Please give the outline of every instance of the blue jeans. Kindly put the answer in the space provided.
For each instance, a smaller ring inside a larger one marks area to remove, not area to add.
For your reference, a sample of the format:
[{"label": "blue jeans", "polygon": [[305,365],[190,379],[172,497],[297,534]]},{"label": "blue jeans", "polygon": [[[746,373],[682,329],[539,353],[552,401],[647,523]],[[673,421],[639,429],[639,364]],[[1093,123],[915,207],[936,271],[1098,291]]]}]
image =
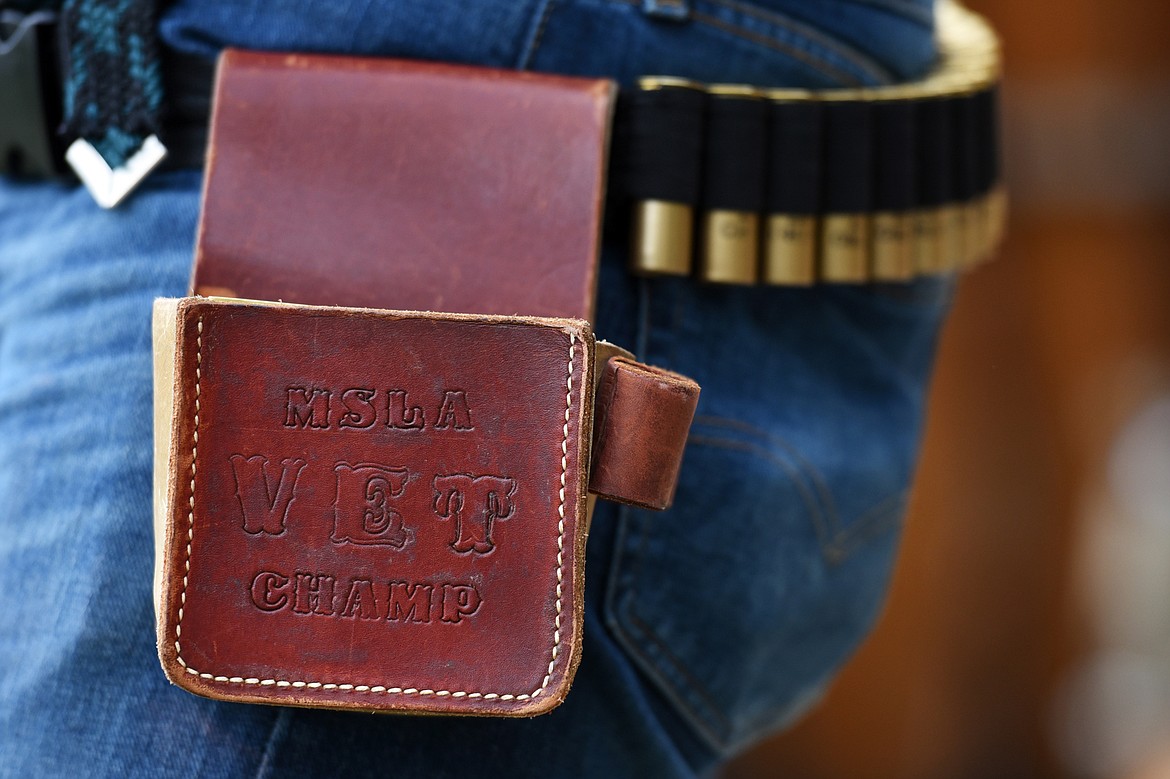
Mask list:
[{"label": "blue jeans", "polygon": [[[724,759],[791,721],[815,701],[871,625],[884,597],[914,464],[935,337],[948,300],[948,282],[800,289],[712,287],[678,279],[638,280],[624,272],[624,236],[606,237],[596,332],[636,349],[641,359],[694,376],[704,389],[674,508],[662,515],[599,503],[588,548],[584,660],[566,703],[547,716],[525,721],[382,716],[217,703],[168,686],[155,660],[152,597],[150,300],[186,290],[199,200],[199,173],[157,174],[121,209],[103,213],[83,190],[62,184],[0,182],[0,776],[310,776],[314,775],[679,777],[709,774]],[[677,4],[651,0],[454,0],[448,3],[177,0],[160,21],[164,38],[174,47],[210,54],[223,45],[435,58],[572,73],[609,74],[627,83],[641,73],[674,73],[704,80],[812,86],[890,81],[923,71],[931,58],[930,0],[690,0],[680,21]]]}]

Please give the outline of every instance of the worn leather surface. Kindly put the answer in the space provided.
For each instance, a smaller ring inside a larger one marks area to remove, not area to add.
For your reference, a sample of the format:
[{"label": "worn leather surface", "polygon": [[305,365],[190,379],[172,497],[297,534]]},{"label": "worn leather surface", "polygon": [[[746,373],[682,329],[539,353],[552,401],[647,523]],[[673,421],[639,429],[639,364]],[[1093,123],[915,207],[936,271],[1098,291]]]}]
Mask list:
[{"label": "worn leather surface", "polygon": [[166,531],[159,610],[159,654],[167,674],[177,685],[212,698],[283,704],[475,714],[533,715],[563,700],[580,655],[588,432],[591,428],[593,336],[586,321],[484,317],[269,305],[191,298],[170,309],[177,319]]},{"label": "worn leather surface", "polygon": [[592,318],[613,82],[444,64],[327,56],[271,54],[228,50],[219,66],[193,289],[199,293],[304,303],[401,309]]},{"label": "worn leather surface", "polygon": [[697,383],[684,376],[618,356],[607,360],[597,392],[590,491],[609,499],[657,510],[668,508],[672,503],[687,437],[697,406],[700,389]]}]

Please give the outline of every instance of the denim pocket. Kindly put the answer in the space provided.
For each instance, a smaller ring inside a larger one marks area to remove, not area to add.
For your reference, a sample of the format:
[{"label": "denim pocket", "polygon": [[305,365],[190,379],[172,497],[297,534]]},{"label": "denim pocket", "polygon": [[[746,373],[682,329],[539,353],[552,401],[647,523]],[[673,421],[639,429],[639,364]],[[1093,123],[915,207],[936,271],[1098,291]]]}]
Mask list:
[{"label": "denim pocket", "polygon": [[[795,17],[765,10],[733,0],[680,0],[667,3],[642,0],[542,0],[542,12],[521,61],[523,66],[538,70],[587,75],[606,75],[628,85],[647,74],[669,74],[705,82],[730,82],[808,87],[860,86],[887,83],[895,79],[892,71],[864,49],[827,34]],[[660,11],[663,7],[683,9],[676,20]]]},{"label": "denim pocket", "polygon": [[871,626],[885,595],[915,459],[934,340],[947,300],[946,292],[927,285],[902,302],[875,288],[754,289],[702,286],[687,282],[646,282],[643,351],[646,359],[693,375],[704,388],[688,447],[674,508],[660,515],[629,509],[623,513],[606,599],[606,624],[641,669],[711,747],[727,755],[792,719],[814,700]]},{"label": "denim pocket", "polygon": [[695,21],[722,26],[774,48],[798,45],[811,55],[823,58],[827,55],[835,64],[836,78],[847,85],[860,75],[861,83],[881,83],[892,78],[907,79],[921,75],[933,62],[934,50],[931,32],[933,28],[933,0],[822,0],[816,4],[801,0],[690,0]]}]

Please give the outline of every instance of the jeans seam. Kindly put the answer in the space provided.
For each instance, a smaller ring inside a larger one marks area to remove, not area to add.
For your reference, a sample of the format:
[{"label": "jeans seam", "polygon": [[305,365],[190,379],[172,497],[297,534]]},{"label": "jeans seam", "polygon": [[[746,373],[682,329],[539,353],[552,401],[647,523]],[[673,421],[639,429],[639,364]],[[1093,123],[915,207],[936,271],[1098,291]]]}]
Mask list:
[{"label": "jeans seam", "polygon": [[[820,513],[814,513],[814,520],[817,524],[818,535],[822,541],[822,550],[827,550],[832,546],[833,529],[842,525],[832,494],[819,469],[806,458],[799,449],[780,437],[742,421],[711,415],[702,415],[695,418],[695,423],[713,427],[722,427],[756,436],[781,448],[791,459],[797,472],[806,476],[811,483],[828,519],[822,520]],[[733,440],[717,436],[708,436],[711,441],[726,441]],[[821,529],[821,521],[828,522],[828,527]],[[769,451],[760,446],[761,451]]]},{"label": "jeans seam", "polygon": [[274,768],[276,746],[279,740],[283,739],[284,733],[288,729],[292,713],[289,708],[281,708],[274,719],[260,762],[256,770],[255,779],[264,779],[269,776]]},{"label": "jeans seam", "polygon": [[[866,75],[875,83],[890,83],[894,81],[890,71],[871,57],[833,36],[777,12],[760,8],[737,0],[707,0],[711,3],[739,13],[788,32],[811,45],[819,46],[839,57]],[[785,44],[774,37],[736,27],[729,22],[723,22],[729,29],[746,38],[765,45],[771,42],[777,45],[771,47],[791,55],[848,85],[865,85],[865,80],[847,72],[813,53]],[[712,17],[694,12],[693,17],[707,23]]]},{"label": "jeans seam", "polygon": [[696,11],[692,13],[692,18],[696,21],[789,56],[847,86],[862,86],[864,81],[826,62],[818,61],[807,53],[767,36],[738,28],[732,24]]},{"label": "jeans seam", "polygon": [[[656,689],[676,706],[681,716],[690,723],[701,736],[717,749],[724,749],[725,738],[717,731],[718,723],[712,723],[698,712],[685,696],[698,693],[709,700],[710,696],[700,684],[692,692],[684,681],[681,685],[669,676],[661,665],[648,656],[640,641],[627,628],[627,622],[618,617],[622,614],[629,616],[629,626],[661,645],[661,641],[637,615],[632,604],[638,590],[638,580],[649,541],[651,516],[643,512],[636,513],[631,507],[623,505],[618,510],[618,531],[614,543],[614,554],[605,599],[605,621],[611,632],[637,667],[650,678]],[[645,278],[638,280],[635,341],[640,359],[648,359],[652,301],[655,285]],[[636,541],[632,538],[631,527],[637,517],[641,524]],[[716,707],[712,707],[716,717],[722,716]]]},{"label": "jeans seam", "polygon": [[[863,86],[870,83],[887,84],[895,80],[890,71],[874,59],[834,38],[779,14],[739,3],[734,0],[707,0],[713,5],[718,5],[783,30],[812,46],[824,48],[857,69],[858,73],[851,73],[816,53],[766,34],[745,29],[733,23],[693,9],[689,17],[694,21],[785,55],[843,86]],[[639,8],[641,4],[640,0],[607,0],[611,3]],[[868,80],[859,73],[864,73]]]},{"label": "jeans seam", "polygon": [[[632,624],[642,635],[646,641],[655,646],[660,654],[674,670],[682,684],[680,686],[685,693],[698,696],[709,713],[709,717],[700,714],[696,707],[689,704],[678,695],[674,696],[706,733],[712,742],[721,748],[725,748],[730,740],[731,724],[727,717],[720,711],[718,705],[702,682],[692,675],[686,664],[671,651],[669,643],[659,636],[650,624],[640,616],[631,597],[627,601],[625,610]],[[708,719],[715,720],[719,728],[712,727]]]},{"label": "jeans seam", "polygon": [[528,70],[543,40],[544,34],[553,11],[557,0],[545,0],[540,5],[534,16],[536,20],[536,27],[531,39],[526,46],[520,57],[517,68],[521,70]]},{"label": "jeans seam", "polygon": [[[662,636],[638,611],[637,602],[645,559],[655,518],[647,514],[634,515],[627,507],[622,507],[617,547],[607,598],[607,624],[638,666],[655,682],[661,692],[712,746],[723,751],[762,732],[759,722],[747,727],[749,732],[737,735],[732,723],[704,683],[692,674],[688,665],[671,650],[672,643]],[[824,559],[829,566],[839,564],[861,543],[879,535],[895,524],[905,504],[906,492],[886,496],[847,527],[843,527],[835,512],[833,520],[825,519],[803,480],[801,470],[758,444],[733,440],[692,436],[691,443],[745,451],[765,458],[784,470],[800,492],[813,521]],[[715,417],[705,417],[706,422],[720,421],[774,438],[747,425]],[[641,525],[635,539],[630,531],[636,515]]]},{"label": "jeans seam", "polygon": [[[839,520],[836,511],[835,502],[822,474],[796,447],[783,438],[744,421],[712,415],[700,415],[693,420],[697,424],[714,427],[722,427],[752,435],[780,447],[808,477],[813,484],[818,496],[832,519]],[[711,438],[722,440],[732,440],[712,435]]]},{"label": "jeans seam", "polygon": [[364,28],[367,17],[373,8],[374,0],[365,0],[365,4],[360,13],[356,15],[356,19],[353,24],[354,34],[349,46],[355,45],[362,29]]},{"label": "jeans seam", "polygon": [[[630,524],[635,520],[634,512],[630,507],[622,506],[619,513],[620,526],[616,551],[607,594],[606,622],[616,638],[643,672],[653,680],[660,693],[676,705],[685,719],[715,748],[721,750],[726,748],[728,723],[712,702],[708,710],[725,723],[723,734],[719,730],[719,723],[711,723],[710,718],[700,713],[688,699],[695,693],[711,702],[710,694],[697,680],[692,688],[688,680],[692,678],[689,673],[683,673],[681,679],[676,679],[672,673],[654,660],[643,645],[643,641],[662,648],[664,643],[647,623],[636,614],[633,604],[637,591],[637,580],[649,535],[650,517],[640,515],[641,529],[635,548],[629,549]],[[627,629],[627,622],[618,618],[619,613],[626,615],[629,626],[641,634],[641,641]],[[622,574],[622,560],[631,556],[635,557]],[[680,667],[671,654],[669,658],[674,666]]]},{"label": "jeans seam", "polygon": [[[611,613],[619,610],[626,615],[631,627],[637,630],[643,640],[656,648],[656,654],[668,663],[670,668],[664,667],[646,654],[647,650],[615,619],[611,620],[611,627],[633,657],[639,658],[639,664],[648,674],[657,679],[661,690],[682,709],[686,716],[717,749],[727,749],[733,740],[733,726],[704,684],[691,673],[685,663],[669,650],[670,642],[659,634],[648,621],[639,616],[635,605],[654,516],[641,515],[641,528],[624,581],[625,591],[618,604],[611,601]],[[814,525],[824,555],[827,542],[825,523],[820,510],[796,468],[784,467],[790,479],[800,492],[810,515],[815,518]],[[619,551],[614,563],[615,574],[621,570],[623,553],[628,535],[628,524],[632,518],[629,512],[624,512],[622,533],[619,537]],[[621,583],[616,575],[611,584],[611,596]],[[740,442],[724,442],[712,438],[718,444],[736,445]],[[708,442],[692,437],[691,441],[702,445]],[[691,699],[702,704],[696,706]],[[780,459],[772,457],[774,463]]]},{"label": "jeans seam", "polygon": [[907,493],[903,491],[889,496],[862,514],[855,522],[851,523],[848,534],[843,535],[835,540],[832,552],[835,562],[844,561],[857,546],[882,534],[897,524],[907,504]]},{"label": "jeans seam", "polygon": [[731,440],[710,436],[692,435],[688,441],[697,445],[746,452],[758,457],[762,456],[783,471],[797,489],[813,522],[823,554],[834,543],[835,529],[841,524],[832,505],[827,506],[827,517],[803,481],[800,465],[787,462],[768,450],[755,444]]},{"label": "jeans seam", "polygon": [[[845,561],[857,544],[882,532],[898,518],[905,496],[903,491],[884,497],[868,509],[858,519],[845,526],[834,506],[830,505],[825,515],[812,511],[812,506],[807,501],[825,562],[831,565],[837,565]],[[712,437],[692,436],[691,441],[713,447],[746,452],[764,458],[783,470],[792,478],[795,470],[773,452],[758,444]],[[794,485],[799,483],[793,478]]]},{"label": "jeans seam", "polygon": [[[678,707],[682,715],[712,747],[721,752],[735,751],[739,747],[757,740],[765,733],[775,728],[777,724],[765,715],[741,724],[737,733],[728,717],[722,714],[703,684],[690,675],[682,661],[669,651],[669,647],[637,613],[629,597],[625,597],[622,610],[627,616],[630,624],[651,646],[656,647],[660,656],[674,667],[683,683],[672,684],[672,671],[657,662],[640,647],[635,637],[625,630],[623,624],[615,622],[611,625],[623,645],[635,658],[642,670],[658,682],[661,694]],[[714,717],[705,717],[687,699],[696,694],[707,701],[706,707]],[[821,695],[824,690],[824,683],[819,681],[815,688]],[[791,724],[790,711],[785,716],[784,725]],[[712,723],[711,718],[719,722],[719,729]]]}]

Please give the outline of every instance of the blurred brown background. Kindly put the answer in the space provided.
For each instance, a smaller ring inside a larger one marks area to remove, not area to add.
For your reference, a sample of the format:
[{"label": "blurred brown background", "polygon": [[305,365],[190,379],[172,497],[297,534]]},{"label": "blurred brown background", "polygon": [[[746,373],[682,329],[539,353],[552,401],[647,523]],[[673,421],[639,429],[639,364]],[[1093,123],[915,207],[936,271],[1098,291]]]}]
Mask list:
[{"label": "blurred brown background", "polygon": [[890,600],[878,628],[840,677],[823,705],[802,724],[737,760],[725,776],[824,779],[1072,777],[1139,779],[1170,776],[1170,5],[1158,0],[1027,2],[1016,0],[969,0],[968,5],[991,18],[1004,39],[1007,74],[1004,127],[1013,209],[1008,243],[999,259],[964,280],[941,346],[919,479]]}]

